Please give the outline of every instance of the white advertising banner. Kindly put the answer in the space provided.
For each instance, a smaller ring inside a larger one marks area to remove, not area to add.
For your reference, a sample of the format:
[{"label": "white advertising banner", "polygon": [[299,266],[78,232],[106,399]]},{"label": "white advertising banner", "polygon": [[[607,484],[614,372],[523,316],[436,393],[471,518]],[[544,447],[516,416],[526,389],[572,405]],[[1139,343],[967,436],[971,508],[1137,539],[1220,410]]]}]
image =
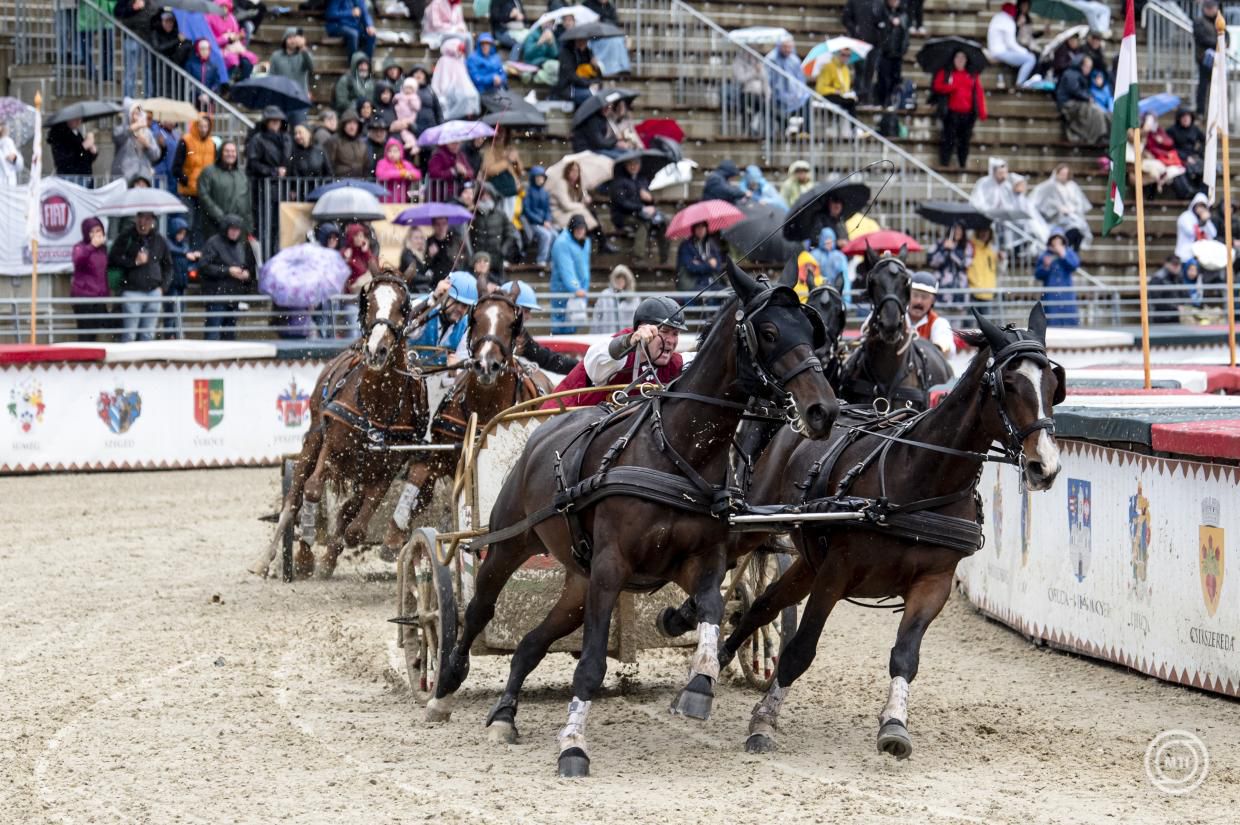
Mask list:
[{"label": "white advertising banner", "polygon": [[284,454],[298,452],[309,421],[309,399],[324,361],[264,361],[189,363],[87,364],[58,363],[0,367],[0,473],[103,469],[136,469],[273,464]]},{"label": "white advertising banner", "polygon": [[[80,227],[83,220],[98,214],[104,202],[126,187],[124,181],[115,181],[101,188],[87,189],[60,177],[45,177],[40,181],[36,214],[39,227],[39,273],[68,272],[72,270],[72,247],[82,240]],[[20,215],[27,215],[30,203],[30,186],[0,187],[0,214],[10,218],[0,222],[0,275],[30,275],[32,267],[30,238],[25,221],[11,218]],[[108,218],[100,218],[106,226]]]},{"label": "white advertising banner", "polygon": [[985,504],[985,547],[958,567],[959,579],[970,600],[982,610],[1024,634],[1059,647],[1124,665],[1159,678],[1240,697],[1240,570],[1226,571],[1240,531],[1240,469],[1224,465],[1156,458],[1075,441],[1061,440],[1063,468],[1051,491],[1032,493],[1022,489],[1015,468],[992,464],[987,467],[980,488]]}]

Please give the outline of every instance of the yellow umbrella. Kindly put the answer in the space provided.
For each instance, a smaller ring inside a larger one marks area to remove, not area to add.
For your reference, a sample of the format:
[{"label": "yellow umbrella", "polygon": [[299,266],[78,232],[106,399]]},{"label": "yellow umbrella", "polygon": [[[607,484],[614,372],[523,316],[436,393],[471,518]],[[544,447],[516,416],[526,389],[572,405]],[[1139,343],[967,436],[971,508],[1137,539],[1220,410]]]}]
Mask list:
[{"label": "yellow umbrella", "polygon": [[183,123],[197,120],[200,114],[195,107],[188,103],[167,98],[158,97],[138,101],[138,105],[157,120]]}]

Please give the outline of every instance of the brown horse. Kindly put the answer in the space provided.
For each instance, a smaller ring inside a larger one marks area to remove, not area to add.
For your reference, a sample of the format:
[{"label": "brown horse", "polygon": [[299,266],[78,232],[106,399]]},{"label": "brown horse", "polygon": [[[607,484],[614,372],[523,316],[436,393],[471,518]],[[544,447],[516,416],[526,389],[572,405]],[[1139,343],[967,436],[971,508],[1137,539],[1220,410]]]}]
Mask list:
[{"label": "brown horse", "polygon": [[1004,461],[1018,465],[1029,490],[1048,490],[1060,469],[1059,451],[1053,436],[1052,406],[1064,398],[1063,370],[1048,360],[1045,347],[1046,317],[1039,303],[1028,320],[1029,329],[999,328],[979,315],[980,331],[966,336],[979,350],[961,380],[939,406],[890,429],[878,423],[854,428],[845,416],[831,441],[806,442],[788,431],[780,432],[756,470],[751,502],[800,503],[802,512],[866,513],[857,521],[804,521],[791,533],[801,557],[753,606],[720,648],[720,661],[730,661],[746,638],[784,608],[810,595],[799,628],[781,655],[771,687],[753,711],[745,750],[752,753],[775,749],[774,733],[780,709],[794,681],[810,666],[828,614],[840,599],[903,597],[905,608],[889,662],[890,695],[879,719],[878,750],[905,759],[913,750],[906,726],[909,685],[917,674],[922,636],[948,599],[957,563],[979,546],[981,513],[976,487],[993,442],[1001,444]]},{"label": "brown horse", "polygon": [[[821,321],[813,311],[804,309],[791,289],[758,283],[732,263],[727,274],[737,297],[720,311],[689,369],[666,390],[656,389],[614,411],[601,407],[573,412],[541,425],[533,434],[497,498],[489,519],[494,538],[484,537],[489,549],[477,575],[475,595],[466,610],[463,630],[441,664],[434,698],[427,704],[427,719],[448,719],[454,695],[468,674],[470,646],[492,617],[501,588],[527,558],[550,551],[572,573],[552,613],[522,641],[513,659],[510,688],[539,662],[552,642],[584,623],[584,637],[566,727],[560,733],[559,772],[566,777],[588,775],[584,720],[605,674],[608,636],[613,608],[622,589],[648,590],[672,580],[697,598],[700,640],[692,661],[690,681],[672,708],[701,719],[708,715],[718,668],[716,653],[719,625],[724,609],[720,588],[728,564],[726,512],[731,508],[729,453],[736,428],[751,397],[771,398],[797,415],[809,437],[822,438],[830,432],[837,405],[812,349],[823,342]],[[516,698],[507,691],[501,701],[515,713]]]},{"label": "brown horse", "polygon": [[514,282],[508,292],[496,291],[488,294],[485,279],[480,279],[479,290],[481,297],[469,314],[468,342],[470,359],[451,390],[441,402],[431,423],[431,442],[439,444],[458,444],[457,450],[415,454],[407,470],[406,481],[386,534],[381,554],[387,559],[394,559],[405,541],[413,518],[428,506],[436,481],[456,468],[469,417],[475,413],[482,424],[514,404],[549,393],[553,385],[539,369],[525,366],[516,356],[515,349],[523,331],[523,313],[515,303],[520,287]]},{"label": "brown horse", "polygon": [[275,556],[280,536],[295,522],[299,525],[295,570],[300,577],[315,572],[316,561],[313,552],[324,488],[329,483],[346,494],[335,525],[329,532],[328,548],[318,572],[329,578],[345,546],[356,546],[364,540],[370,519],[405,462],[406,454],[385,448],[420,441],[429,418],[424,380],[409,369],[404,333],[414,311],[407,286],[398,273],[388,270],[376,277],[358,297],[364,310],[361,340],[331,361],[317,381],[311,400],[311,422],[295,466],[272,545],[250,570],[262,576]]}]

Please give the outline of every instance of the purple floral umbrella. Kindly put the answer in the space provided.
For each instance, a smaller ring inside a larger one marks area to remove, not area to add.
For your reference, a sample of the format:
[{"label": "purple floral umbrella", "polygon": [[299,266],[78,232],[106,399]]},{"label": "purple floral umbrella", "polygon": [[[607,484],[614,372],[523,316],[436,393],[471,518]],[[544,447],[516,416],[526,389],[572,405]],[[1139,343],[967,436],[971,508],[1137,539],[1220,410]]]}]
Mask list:
[{"label": "purple floral umbrella", "polygon": [[426,130],[418,137],[418,144],[425,147],[469,141],[481,137],[491,137],[495,131],[493,127],[480,121],[450,120],[438,126]]},{"label": "purple floral umbrella", "polygon": [[33,107],[14,97],[0,97],[0,123],[7,124],[10,130],[10,135],[18,146],[23,146],[31,141],[34,134],[35,111]]},{"label": "purple floral umbrella", "polygon": [[318,306],[341,292],[349,274],[348,266],[339,252],[311,243],[305,243],[284,249],[268,260],[260,269],[258,280],[259,291],[271,296],[276,304],[285,308],[308,309]]},{"label": "purple floral umbrella", "polygon": [[428,226],[437,218],[447,218],[449,225],[459,225],[467,223],[472,219],[472,213],[460,205],[444,202],[428,202],[415,205],[405,210],[398,215],[393,222],[397,224],[409,226]]}]

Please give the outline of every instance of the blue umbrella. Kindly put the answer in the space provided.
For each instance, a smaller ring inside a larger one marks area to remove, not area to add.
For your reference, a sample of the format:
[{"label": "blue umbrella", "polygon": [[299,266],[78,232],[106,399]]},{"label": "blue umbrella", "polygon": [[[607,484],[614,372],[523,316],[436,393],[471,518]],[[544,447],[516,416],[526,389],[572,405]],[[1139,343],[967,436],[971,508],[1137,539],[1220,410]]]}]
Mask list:
[{"label": "blue umbrella", "polygon": [[222,78],[228,78],[228,69],[225,63],[214,34],[202,14],[173,7],[173,13],[176,19],[180,33],[184,35],[190,43],[196,43],[200,38],[208,41],[210,49],[210,61],[216,68]]},{"label": "blue umbrella", "polygon": [[363,190],[376,197],[383,197],[389,194],[387,189],[382,185],[369,181],[348,178],[322,185],[314,189],[306,196],[306,200],[311,201],[317,200],[324,195],[330,192],[345,188],[354,188]]},{"label": "blue umbrella", "polygon": [[250,108],[260,110],[268,106],[275,106],[286,113],[307,109],[313,104],[304,88],[288,77],[273,75],[253,77],[232,86],[230,96],[233,101]]},{"label": "blue umbrella", "polygon": [[397,224],[409,226],[429,226],[435,218],[447,218],[449,225],[459,225],[467,223],[471,220],[472,216],[470,211],[459,205],[445,202],[428,202],[413,206],[403,211],[393,222]]},{"label": "blue umbrella", "polygon": [[1170,93],[1159,93],[1140,99],[1139,104],[1139,115],[1143,118],[1148,114],[1154,114],[1157,118],[1176,110],[1179,106],[1182,99],[1178,96]]},{"label": "blue umbrella", "polygon": [[341,292],[349,274],[349,268],[340,252],[311,243],[304,243],[284,249],[268,260],[259,270],[258,285],[260,291],[270,296],[277,305],[288,308],[307,309],[318,306]]}]

